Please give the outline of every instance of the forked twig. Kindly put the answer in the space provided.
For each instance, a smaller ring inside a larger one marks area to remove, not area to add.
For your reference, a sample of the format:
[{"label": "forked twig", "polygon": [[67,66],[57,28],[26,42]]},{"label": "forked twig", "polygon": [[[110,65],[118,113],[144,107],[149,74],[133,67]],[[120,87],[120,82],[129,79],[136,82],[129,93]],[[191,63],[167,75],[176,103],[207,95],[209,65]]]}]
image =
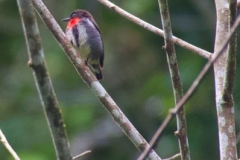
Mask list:
[{"label": "forked twig", "polygon": [[240,17],[239,15],[231,29],[228,37],[223,41],[222,46],[216,52],[203,68],[186,93],[182,98],[177,104],[174,108],[170,109],[168,114],[167,116],[152,138],[149,144],[149,147],[139,156],[138,160],[143,160],[147,155],[154,145],[158,142],[162,135],[162,132],[171,121],[174,117],[174,116],[179,110],[183,105],[190,97],[196,89],[201,81],[209,70],[212,65],[223,52],[224,50],[227,46],[230,39],[236,30],[240,22]]},{"label": "forked twig", "polygon": [[[158,0],[159,7],[162,23],[164,34],[164,41],[165,43],[164,48],[167,56],[167,60],[169,68],[172,84],[173,91],[174,95],[175,103],[176,105],[182,97],[183,96],[182,85],[179,71],[177,59],[176,52],[173,40],[171,22],[168,6],[168,4],[167,0]],[[190,160],[190,154],[187,133],[187,128],[185,112],[184,107],[183,107],[181,108],[180,108],[176,115],[177,125],[177,130],[175,133],[178,139],[180,152],[182,160]]]},{"label": "forked twig", "polygon": [[[163,37],[164,35],[164,31],[148,23],[133,15],[127,12],[111,2],[107,0],[98,0],[98,1],[112,10],[116,12],[127,19],[148,30],[154,33]],[[207,59],[210,59],[212,55],[213,54],[207,51],[197,47],[181,39],[174,36],[173,37],[173,42],[180,46],[197,54]]]}]

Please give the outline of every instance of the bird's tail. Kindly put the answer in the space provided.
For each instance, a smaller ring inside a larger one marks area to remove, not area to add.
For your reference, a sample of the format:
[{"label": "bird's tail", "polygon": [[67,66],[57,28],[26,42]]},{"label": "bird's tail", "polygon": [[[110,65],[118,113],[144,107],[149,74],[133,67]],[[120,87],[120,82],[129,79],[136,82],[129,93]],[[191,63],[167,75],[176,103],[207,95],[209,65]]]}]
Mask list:
[{"label": "bird's tail", "polygon": [[99,73],[95,72],[96,77],[98,80],[102,80],[103,78],[103,74],[102,76],[101,70]]},{"label": "bird's tail", "polygon": [[103,78],[102,71],[101,70],[101,66],[100,68],[99,64],[92,64],[90,67],[90,68],[95,75],[98,80],[102,80]]}]

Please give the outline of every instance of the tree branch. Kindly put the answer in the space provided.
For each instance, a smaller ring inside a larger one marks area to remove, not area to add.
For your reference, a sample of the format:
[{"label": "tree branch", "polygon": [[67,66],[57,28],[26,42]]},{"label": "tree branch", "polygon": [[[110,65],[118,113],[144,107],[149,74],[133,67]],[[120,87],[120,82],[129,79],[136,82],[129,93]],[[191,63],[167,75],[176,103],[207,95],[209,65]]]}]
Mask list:
[{"label": "tree branch", "polygon": [[71,160],[76,160],[89,153],[91,153],[91,150],[87,150],[89,151],[86,151],[72,158],[74,159]]},{"label": "tree branch", "polygon": [[11,146],[8,142],[5,136],[1,130],[0,128],[0,140],[5,147],[13,157],[15,160],[20,160],[20,159],[16,152],[15,152]]},{"label": "tree branch", "polygon": [[[172,37],[172,32],[170,16],[168,6],[168,4],[166,0],[158,0],[158,1],[163,28],[165,44],[164,48],[166,52],[171,79],[172,83],[175,102],[176,105],[182,97],[183,95],[182,86],[179,72],[177,60],[176,53]],[[177,129],[178,129],[175,133],[178,138],[180,151],[182,160],[190,160],[189,147],[187,135],[187,127],[185,113],[184,107],[181,107],[177,113],[176,117],[177,119]]]},{"label": "tree branch", "polygon": [[[231,38],[230,43],[223,51],[223,53],[214,64],[214,70],[215,92],[215,96],[217,115],[218,123],[219,145],[220,156],[220,160],[227,160],[229,159],[236,160],[237,158],[236,140],[235,129],[234,108],[232,94],[228,92],[232,90],[232,86],[234,75],[234,70],[235,64],[228,64],[232,59],[234,62],[234,53],[228,53],[230,52],[234,52],[235,48],[232,48],[234,43],[235,36]],[[224,40],[229,34],[231,25],[234,21],[230,15],[236,11],[230,11],[230,6],[233,10],[233,0],[215,0],[217,18],[216,22],[216,31],[214,51],[214,56],[217,52],[218,48],[222,46]],[[226,60],[230,60],[228,63]],[[225,70],[229,68],[231,70]],[[233,35],[236,33],[232,33]],[[229,4],[230,1],[230,5]]]},{"label": "tree branch", "polygon": [[178,158],[179,157],[181,157],[181,154],[179,153],[175,155],[173,155],[173,156],[166,159],[162,159],[165,160],[174,160]]},{"label": "tree branch", "polygon": [[[96,79],[95,77],[78,54],[77,53],[67,38],[58,24],[46,7],[41,0],[33,0],[33,4],[39,15],[42,19],[46,25],[53,34],[56,39],[74,66],[76,70],[86,84],[93,92],[105,108],[113,118],[119,126],[127,136],[134,144],[138,149],[142,151],[146,148],[148,147],[148,143],[146,141],[140,134],[127,118],[124,114],[100,83]],[[155,160],[160,160],[161,158],[157,155],[155,151],[152,150],[152,151],[149,155],[148,159]]]},{"label": "tree branch", "polygon": [[28,64],[32,68],[36,85],[38,90],[41,101],[43,108],[48,124],[49,129],[54,143],[55,149],[57,155],[57,159],[62,160],[71,160],[72,158],[70,153],[69,144],[62,117],[60,108],[51,82],[44,57],[44,55],[38,28],[35,13],[32,4],[32,0],[17,0],[24,32],[25,37],[29,56]]},{"label": "tree branch", "polygon": [[200,83],[203,79],[206,74],[215,61],[222,55],[227,46],[230,39],[236,30],[238,26],[240,23],[240,15],[236,20],[230,31],[229,36],[224,39],[222,45],[218,47],[215,53],[212,57],[207,63],[201,71],[190,87],[186,93],[177,104],[174,108],[170,109],[168,114],[164,121],[163,122],[154,135],[149,143],[150,148],[149,146],[139,157],[138,160],[143,160],[144,158],[148,153],[151,148],[158,142],[162,135],[163,131],[166,127],[171,121],[174,117],[174,116],[179,110],[183,105],[190,97],[196,89]]},{"label": "tree branch", "polygon": [[[127,19],[148,30],[154,33],[163,37],[164,35],[164,31],[146,22],[131,14],[122,9],[114,4],[107,0],[98,0],[98,1],[112,10],[116,12]],[[209,52],[195,46],[189,43],[174,36],[173,37],[173,42],[180,46],[197,54],[207,59],[211,58],[212,54]]]},{"label": "tree branch", "polygon": [[[236,71],[236,61],[237,43],[237,33],[235,32],[229,42],[227,54],[227,59],[226,72],[224,84],[223,96],[223,100],[226,101],[233,101],[232,97],[232,93],[234,82],[235,75]],[[237,15],[237,1],[235,0],[231,0],[230,2],[229,0],[230,18],[230,26],[232,27],[236,19]]]}]

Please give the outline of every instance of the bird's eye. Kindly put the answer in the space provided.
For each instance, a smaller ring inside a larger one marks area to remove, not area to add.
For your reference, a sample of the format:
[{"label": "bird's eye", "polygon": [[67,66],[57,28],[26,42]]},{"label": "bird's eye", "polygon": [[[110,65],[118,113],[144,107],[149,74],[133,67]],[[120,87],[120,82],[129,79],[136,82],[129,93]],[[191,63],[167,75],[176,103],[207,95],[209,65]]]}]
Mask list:
[{"label": "bird's eye", "polygon": [[76,17],[76,13],[74,13],[70,16],[72,17]]}]

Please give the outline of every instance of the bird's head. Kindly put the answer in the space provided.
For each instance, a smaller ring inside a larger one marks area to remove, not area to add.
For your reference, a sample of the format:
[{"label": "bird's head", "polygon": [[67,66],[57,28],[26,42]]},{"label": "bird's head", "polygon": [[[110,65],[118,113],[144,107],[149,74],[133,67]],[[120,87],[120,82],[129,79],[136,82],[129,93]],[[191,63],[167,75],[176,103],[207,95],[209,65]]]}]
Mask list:
[{"label": "bird's head", "polygon": [[70,28],[74,26],[81,21],[81,19],[85,18],[92,19],[93,19],[92,15],[87,11],[86,10],[76,9],[78,10],[74,10],[68,18],[65,18],[61,20],[69,23],[68,24],[67,28]]}]

